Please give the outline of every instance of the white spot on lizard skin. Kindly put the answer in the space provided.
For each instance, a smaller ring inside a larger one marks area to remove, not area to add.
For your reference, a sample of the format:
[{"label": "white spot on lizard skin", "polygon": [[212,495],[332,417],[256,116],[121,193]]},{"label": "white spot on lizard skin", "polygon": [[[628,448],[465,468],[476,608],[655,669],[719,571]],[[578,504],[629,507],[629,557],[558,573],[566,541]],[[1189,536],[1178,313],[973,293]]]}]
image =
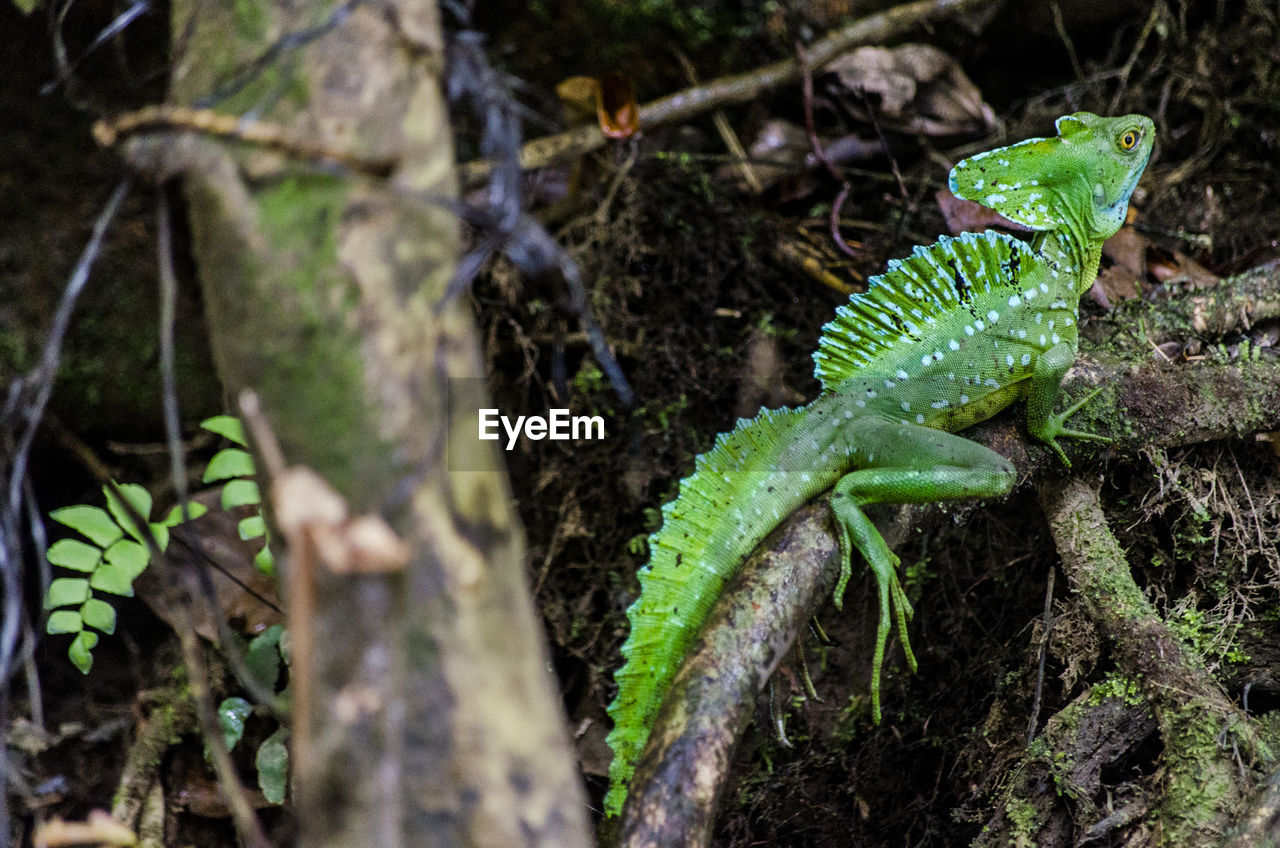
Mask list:
[{"label": "white spot on lizard skin", "polygon": [[994,310],[988,312],[987,316],[991,323],[994,324],[998,322],[999,318],[999,313]]},{"label": "white spot on lizard skin", "polygon": [[960,349],[960,345],[958,341],[953,339],[948,342],[949,349],[953,351],[957,351]]},{"label": "white spot on lizard skin", "polygon": [[904,370],[900,369],[895,373],[899,380],[904,381],[908,380],[910,375]]},{"label": "white spot on lizard skin", "polygon": [[1006,356],[1006,365],[1011,367],[1014,363],[1014,357],[1010,354]]},{"label": "white spot on lizard skin", "polygon": [[904,412],[910,412],[910,403],[906,401],[901,402],[901,406]]},{"label": "white spot on lizard skin", "polygon": [[925,420],[923,414],[916,414],[916,422],[919,424],[923,424]]},{"label": "white spot on lizard skin", "polygon": [[1021,365],[1026,366],[1030,364],[1031,358],[1030,354],[1023,354],[1021,358]]}]

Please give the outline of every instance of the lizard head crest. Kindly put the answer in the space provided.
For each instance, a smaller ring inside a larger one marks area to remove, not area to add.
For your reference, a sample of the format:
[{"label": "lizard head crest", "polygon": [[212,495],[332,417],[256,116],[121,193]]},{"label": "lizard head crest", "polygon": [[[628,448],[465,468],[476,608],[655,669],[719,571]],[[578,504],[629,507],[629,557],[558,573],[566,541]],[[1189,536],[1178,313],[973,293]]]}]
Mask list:
[{"label": "lizard head crest", "polygon": [[1080,228],[1087,239],[1104,239],[1115,233],[1123,223],[1128,201],[1149,158],[1154,140],[1154,122],[1142,115],[1107,118],[1083,111],[1057,119],[1057,137],[1032,139],[971,157],[956,164],[948,181],[953,194],[989,207],[1018,223],[1037,231]]}]

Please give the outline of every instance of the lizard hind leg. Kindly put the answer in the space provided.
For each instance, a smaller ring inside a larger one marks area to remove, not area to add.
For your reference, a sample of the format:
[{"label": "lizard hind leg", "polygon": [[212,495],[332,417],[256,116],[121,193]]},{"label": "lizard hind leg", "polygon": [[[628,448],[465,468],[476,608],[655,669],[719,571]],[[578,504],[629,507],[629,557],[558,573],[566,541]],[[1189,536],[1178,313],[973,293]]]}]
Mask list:
[{"label": "lizard hind leg", "polygon": [[880,722],[879,681],[891,620],[895,621],[909,667],[914,672],[917,668],[905,626],[913,611],[896,573],[900,563],[862,508],[874,503],[923,503],[972,497],[995,497],[1010,491],[1016,475],[1012,466],[1004,457],[968,439],[927,427],[881,420],[868,420],[851,429],[850,439],[857,442],[862,466],[841,478],[833,492],[831,503],[841,541],[842,567],[834,601],[839,609],[850,576],[852,552],[859,551],[875,573],[878,589],[879,619],[872,665],[872,721]]}]

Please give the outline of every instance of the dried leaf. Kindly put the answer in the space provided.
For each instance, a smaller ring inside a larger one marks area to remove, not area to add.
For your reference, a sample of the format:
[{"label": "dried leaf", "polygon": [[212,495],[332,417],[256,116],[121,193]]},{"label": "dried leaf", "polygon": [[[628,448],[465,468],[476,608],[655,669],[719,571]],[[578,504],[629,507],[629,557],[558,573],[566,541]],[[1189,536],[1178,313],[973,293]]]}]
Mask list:
[{"label": "dried leaf", "polygon": [[1133,228],[1125,227],[1105,242],[1102,249],[1103,255],[1109,258],[1112,264],[1101,272],[1092,290],[1092,297],[1107,309],[1122,301],[1141,297],[1143,293],[1142,283],[1146,275],[1146,253],[1150,242]]},{"label": "dried leaf", "polygon": [[271,494],[276,522],[291,546],[310,543],[325,565],[336,573],[386,573],[402,569],[411,555],[408,548],[380,516],[366,515],[349,520],[346,501],[319,475],[305,466],[294,466],[283,471],[272,481]]},{"label": "dried leaf", "polygon": [[978,203],[957,197],[945,188],[935,192],[935,199],[951,234],[956,235],[965,232],[980,232],[993,227],[1013,232],[1029,232],[1029,229]]},{"label": "dried leaf", "polygon": [[1217,285],[1221,278],[1181,252],[1175,251],[1167,255],[1159,254],[1151,264],[1150,270],[1152,275],[1163,284],[1170,285],[1179,284],[1196,289],[1208,288]]},{"label": "dried leaf", "polygon": [[[215,589],[216,609],[200,602],[189,609],[197,634],[208,641],[218,643],[218,620],[229,622],[233,630],[249,636],[257,635],[283,620],[282,613],[272,605],[277,600],[276,579],[262,573],[254,563],[255,554],[263,546],[260,539],[245,542],[239,537],[238,523],[246,514],[245,507],[226,512],[218,507],[220,490],[212,489],[195,495],[192,502],[210,507],[205,513],[192,521],[176,526],[172,531],[174,539],[166,551],[166,558],[177,567],[207,571]],[[175,586],[168,569],[147,568],[136,580],[133,591],[162,619],[176,629],[182,619],[176,605],[188,603],[185,591]]]},{"label": "dried leaf", "polygon": [[935,47],[922,44],[905,44],[895,48],[863,47],[838,58],[827,67],[849,91],[879,95],[881,113],[891,128],[901,131],[934,136],[964,134],[989,131],[996,126],[995,112],[983,99],[980,92],[952,57]]},{"label": "dried leaf", "polygon": [[618,72],[609,72],[600,80],[600,94],[598,104],[598,119],[603,134],[610,139],[629,139],[639,131],[639,110],[633,87],[629,78]]},{"label": "dried leaf", "polygon": [[560,103],[566,126],[572,127],[592,122],[596,116],[600,85],[596,78],[587,76],[574,76],[564,80],[556,86],[556,94]]},{"label": "dried leaf", "polygon": [[132,846],[137,844],[137,837],[132,830],[101,810],[92,810],[84,822],[65,821],[56,817],[38,825],[32,837],[34,844],[40,848],[57,848],[61,846],[90,845]]}]

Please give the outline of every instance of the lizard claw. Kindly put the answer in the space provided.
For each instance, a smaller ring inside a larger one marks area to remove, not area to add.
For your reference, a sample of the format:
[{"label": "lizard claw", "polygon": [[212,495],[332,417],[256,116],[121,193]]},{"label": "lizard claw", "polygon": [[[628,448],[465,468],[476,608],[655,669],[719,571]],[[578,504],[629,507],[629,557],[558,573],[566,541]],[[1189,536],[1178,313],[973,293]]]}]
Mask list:
[{"label": "lizard claw", "polygon": [[1055,451],[1059,458],[1068,469],[1072,464],[1057,441],[1058,438],[1074,438],[1102,442],[1111,442],[1115,440],[1111,437],[1065,427],[1066,421],[1104,390],[1106,386],[1099,386],[1083,398],[1061,413],[1049,416],[1045,434],[1041,436],[1041,440]]}]

